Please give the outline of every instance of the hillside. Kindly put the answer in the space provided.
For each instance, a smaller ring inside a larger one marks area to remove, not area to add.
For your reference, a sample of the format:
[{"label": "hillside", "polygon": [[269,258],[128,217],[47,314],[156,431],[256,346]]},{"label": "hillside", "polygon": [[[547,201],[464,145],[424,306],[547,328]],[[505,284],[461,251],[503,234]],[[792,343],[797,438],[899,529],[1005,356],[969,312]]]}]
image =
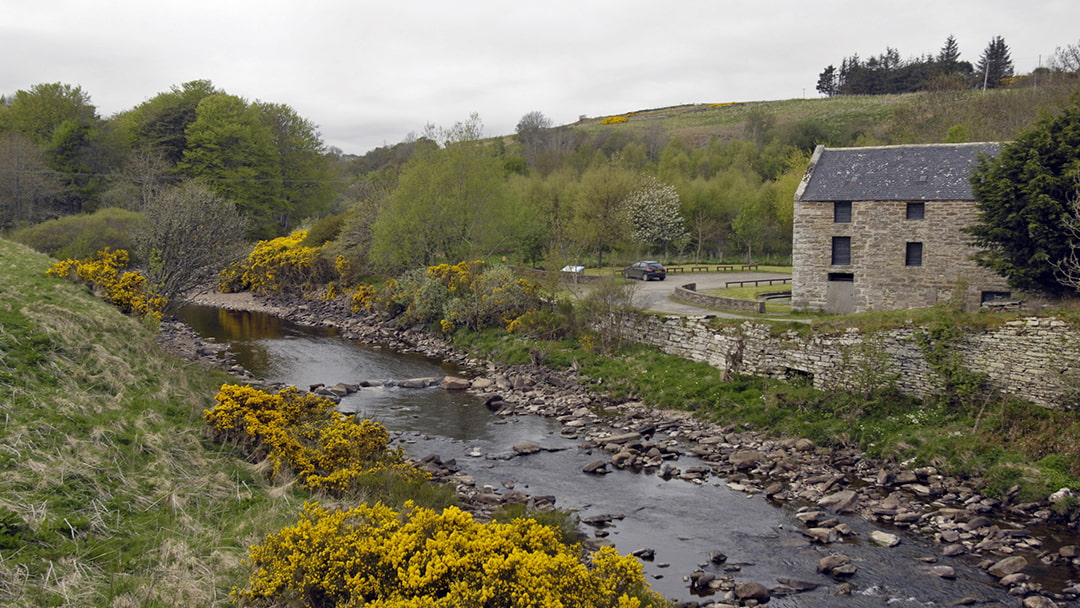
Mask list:
[{"label": "hillside", "polygon": [[763,138],[811,136],[828,145],[876,145],[943,142],[951,136],[966,141],[993,141],[1009,139],[1045,112],[1052,112],[1064,106],[1078,89],[1073,82],[1059,86],[1005,89],[926,92],[892,95],[857,95],[735,103],[731,102],[680,105],[663,108],[630,110],[612,115],[628,117],[628,122],[619,124],[600,124],[605,117],[585,117],[568,127],[593,135],[623,131],[639,137],[660,134],[671,139],[682,139],[691,147],[701,146],[713,139],[752,138],[753,124],[758,121],[764,129]]},{"label": "hillside", "polygon": [[258,475],[204,441],[202,414],[225,377],[165,355],[156,343],[152,329],[118,312],[78,285],[46,276],[50,259],[18,244],[0,241],[0,406],[3,416],[0,447],[0,602],[4,606],[206,606],[227,604],[229,590],[247,578],[241,563],[247,547],[295,516],[294,510],[270,495]]}]

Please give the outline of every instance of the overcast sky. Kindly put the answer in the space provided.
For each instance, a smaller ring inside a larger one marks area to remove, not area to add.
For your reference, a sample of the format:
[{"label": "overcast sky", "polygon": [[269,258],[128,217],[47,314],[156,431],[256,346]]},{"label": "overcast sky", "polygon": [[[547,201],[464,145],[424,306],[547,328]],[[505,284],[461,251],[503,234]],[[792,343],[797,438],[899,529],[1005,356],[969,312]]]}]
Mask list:
[{"label": "overcast sky", "polygon": [[1003,35],[1018,73],[1027,73],[1047,60],[1057,47],[1080,43],[1080,3],[1076,0],[815,0],[616,0],[458,0],[172,0],[0,0],[0,95],[51,81],[80,86],[105,118],[186,82],[205,78],[222,90],[249,99],[286,104],[317,125],[325,143],[355,155],[420,134],[428,123],[444,128],[478,113],[489,136],[513,133],[521,116],[539,110],[557,125],[575,122],[580,115],[599,116],[671,105],[816,97],[816,79],[824,67],[856,53],[865,58],[895,47],[904,59],[938,52],[949,34],[956,36],[963,59],[975,64],[991,38]]}]

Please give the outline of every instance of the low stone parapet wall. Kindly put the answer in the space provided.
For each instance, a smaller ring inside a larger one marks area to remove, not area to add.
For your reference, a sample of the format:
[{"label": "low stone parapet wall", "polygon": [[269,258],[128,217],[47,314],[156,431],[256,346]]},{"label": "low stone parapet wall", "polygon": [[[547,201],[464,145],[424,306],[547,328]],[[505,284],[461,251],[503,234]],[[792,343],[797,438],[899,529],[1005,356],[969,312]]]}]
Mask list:
[{"label": "low stone parapet wall", "polygon": [[696,282],[675,287],[673,298],[684,303],[704,307],[750,313],[765,313],[765,303],[763,302],[717,296],[696,292]]}]

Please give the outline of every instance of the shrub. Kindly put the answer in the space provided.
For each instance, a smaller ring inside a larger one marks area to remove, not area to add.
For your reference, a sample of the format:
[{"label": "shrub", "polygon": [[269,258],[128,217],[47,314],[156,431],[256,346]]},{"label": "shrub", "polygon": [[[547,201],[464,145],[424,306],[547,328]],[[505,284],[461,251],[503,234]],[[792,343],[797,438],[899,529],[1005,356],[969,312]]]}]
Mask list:
[{"label": "shrub", "polygon": [[344,225],[346,213],[328,215],[318,220],[308,231],[301,244],[303,246],[316,248],[321,247],[327,243],[338,238]]},{"label": "shrub", "polygon": [[254,570],[246,587],[233,592],[238,599],[261,605],[298,605],[341,608],[365,606],[387,608],[430,607],[523,608],[556,606],[630,608],[664,603],[644,582],[640,563],[631,556],[620,556],[612,547],[605,547],[584,559],[580,546],[562,543],[556,530],[530,519],[516,519],[507,523],[477,523],[470,514],[453,507],[437,512],[407,503],[401,514],[381,504],[334,511],[308,503],[298,524],[268,536],[262,544],[251,548],[249,558]]},{"label": "shrub", "polygon": [[610,116],[600,121],[601,126],[602,125],[617,124],[622,123],[626,123],[629,119],[625,116]]},{"label": "shrub", "polygon": [[106,301],[120,309],[124,313],[160,321],[167,300],[151,290],[145,277],[137,271],[120,272],[128,265],[129,258],[126,250],[110,251],[107,247],[92,258],[81,260],[68,259],[52,265],[47,274],[86,284],[90,286]]},{"label": "shrub", "polygon": [[296,475],[302,486],[312,491],[321,491],[337,496],[356,493],[371,477],[387,473],[408,480],[427,478],[426,474],[406,462],[402,450],[389,448],[389,435],[385,428],[370,420],[357,421],[355,417],[336,412],[333,401],[297,391],[293,386],[272,395],[249,386],[224,384],[216,397],[217,405],[203,414],[217,440],[234,443],[245,449],[253,460],[268,459],[273,466],[273,474],[291,473]]},{"label": "shrub", "polygon": [[460,327],[476,330],[488,327],[506,327],[522,316],[539,309],[542,303],[539,285],[518,277],[506,266],[490,267],[482,260],[451,265],[443,264],[405,273],[396,279],[389,280],[381,292],[376,292],[371,286],[359,287],[350,298],[353,311],[364,309],[384,311],[397,318],[400,325],[422,324],[437,325],[446,334]]},{"label": "shrub", "polygon": [[263,295],[299,291],[313,286],[329,278],[331,273],[326,262],[320,258],[321,247],[307,247],[302,244],[307,236],[307,231],[295,231],[288,236],[258,242],[245,260],[232,264],[219,274],[219,289],[226,293],[246,290]]},{"label": "shrub", "polygon": [[11,235],[11,239],[59,259],[80,259],[87,258],[104,249],[132,251],[134,243],[131,237],[144,216],[137,212],[115,208],[105,208],[94,213],[61,217],[15,231]]}]

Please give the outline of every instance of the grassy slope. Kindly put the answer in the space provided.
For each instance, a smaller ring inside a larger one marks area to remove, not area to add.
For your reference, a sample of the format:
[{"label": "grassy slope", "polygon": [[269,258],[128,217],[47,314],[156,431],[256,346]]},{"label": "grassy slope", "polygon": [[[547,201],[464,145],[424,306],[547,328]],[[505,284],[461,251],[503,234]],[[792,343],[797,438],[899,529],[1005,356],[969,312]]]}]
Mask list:
[{"label": "grassy slope", "polygon": [[203,441],[201,413],[225,378],[165,355],[154,341],[153,331],[96,299],[83,287],[44,275],[51,259],[11,242],[0,240],[0,406],[3,424],[0,439],[0,605],[203,606],[227,604],[229,590],[247,576],[241,564],[247,546],[295,518],[296,508],[283,508],[288,492],[267,488],[253,471]]},{"label": "grassy slope", "polygon": [[733,104],[692,104],[625,113],[631,120],[622,124],[600,125],[601,118],[585,118],[571,126],[591,135],[635,132],[640,135],[662,135],[682,139],[690,146],[700,146],[715,138],[722,140],[747,137],[747,125],[754,121],[780,129],[804,122],[822,130],[835,145],[876,145],[944,142],[953,127],[963,127],[957,136],[967,141],[1001,141],[1011,139],[1045,113],[1055,113],[1069,103],[1080,87],[1078,82],[1064,82],[1057,85],[1032,88],[909,93],[900,95],[850,96],[762,101]]},{"label": "grassy slope", "polygon": [[911,95],[883,95],[879,96],[843,96],[819,99],[798,99],[750,102],[731,105],[711,104],[697,104],[635,112],[628,123],[601,126],[599,118],[582,120],[574,126],[590,134],[613,129],[645,132],[657,128],[657,122],[666,135],[683,139],[692,145],[701,145],[713,138],[727,139],[744,137],[747,120],[753,114],[766,115],[772,119],[774,127],[805,120],[814,120],[831,133],[838,134],[852,129],[861,130],[886,123],[891,119],[896,107],[911,104],[918,97]]}]

